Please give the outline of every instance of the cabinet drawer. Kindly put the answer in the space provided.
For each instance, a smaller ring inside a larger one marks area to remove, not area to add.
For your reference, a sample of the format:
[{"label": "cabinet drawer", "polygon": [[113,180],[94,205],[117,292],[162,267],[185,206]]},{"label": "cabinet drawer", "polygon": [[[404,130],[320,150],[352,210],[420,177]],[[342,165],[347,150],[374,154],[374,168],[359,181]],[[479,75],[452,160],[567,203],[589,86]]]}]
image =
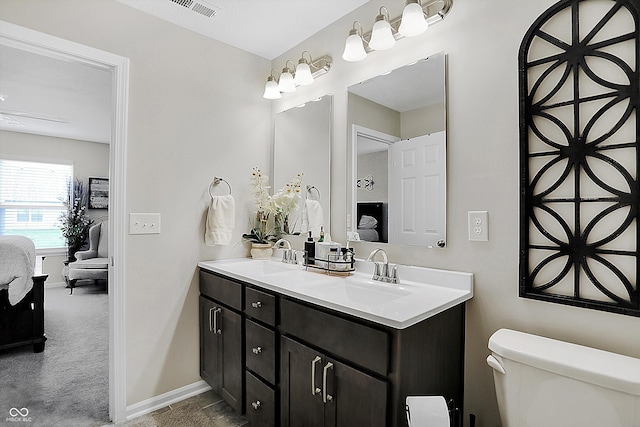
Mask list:
[{"label": "cabinet drawer", "polygon": [[245,415],[248,420],[251,427],[272,427],[276,425],[276,398],[275,391],[270,387],[265,384],[249,372],[246,372],[246,402]]},{"label": "cabinet drawer", "polygon": [[273,295],[253,288],[247,287],[245,297],[245,312],[247,316],[261,321],[271,326],[275,326],[276,301],[276,297]]},{"label": "cabinet drawer", "polygon": [[214,274],[201,269],[199,273],[199,279],[200,293],[219,302],[239,311],[242,310],[242,284]]},{"label": "cabinet drawer", "polygon": [[246,344],[245,348],[246,360],[246,367],[267,381],[272,384],[276,383],[275,373],[276,369],[276,347],[275,332],[247,319],[245,320],[246,330]]},{"label": "cabinet drawer", "polygon": [[389,369],[389,336],[386,332],[314,309],[282,298],[280,305],[280,330],[284,333],[295,336],[325,351],[382,375],[387,376]]}]

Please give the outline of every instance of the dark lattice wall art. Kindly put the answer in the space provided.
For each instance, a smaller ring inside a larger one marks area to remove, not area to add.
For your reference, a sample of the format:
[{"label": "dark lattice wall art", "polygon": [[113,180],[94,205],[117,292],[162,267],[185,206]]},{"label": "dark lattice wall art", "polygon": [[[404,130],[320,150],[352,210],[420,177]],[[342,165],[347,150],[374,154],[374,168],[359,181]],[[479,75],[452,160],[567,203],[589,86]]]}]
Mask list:
[{"label": "dark lattice wall art", "polygon": [[640,35],[639,26],[640,0],[563,0],[551,7],[534,23],[525,36],[519,53],[521,182],[520,231],[520,296],[636,316],[640,316],[639,262],[640,234],[639,192],[640,160]]}]

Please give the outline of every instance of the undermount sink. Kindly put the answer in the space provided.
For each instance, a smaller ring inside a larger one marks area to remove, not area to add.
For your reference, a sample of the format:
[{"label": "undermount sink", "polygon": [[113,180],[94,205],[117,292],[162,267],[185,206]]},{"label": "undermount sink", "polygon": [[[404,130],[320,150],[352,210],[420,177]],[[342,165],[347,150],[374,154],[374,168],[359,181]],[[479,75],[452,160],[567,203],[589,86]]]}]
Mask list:
[{"label": "undermount sink", "polygon": [[397,286],[391,288],[391,285],[374,283],[374,280],[348,280],[352,277],[345,279],[342,283],[322,289],[313,289],[325,293],[330,293],[330,296],[333,301],[347,303],[357,306],[370,307],[375,307],[387,304],[391,302],[411,295],[413,292]]},{"label": "undermount sink", "polygon": [[280,262],[276,262],[269,259],[261,260],[245,260],[239,261],[224,262],[220,264],[221,267],[230,271],[244,274],[255,275],[261,275],[282,273],[292,271],[302,271],[302,266]]}]

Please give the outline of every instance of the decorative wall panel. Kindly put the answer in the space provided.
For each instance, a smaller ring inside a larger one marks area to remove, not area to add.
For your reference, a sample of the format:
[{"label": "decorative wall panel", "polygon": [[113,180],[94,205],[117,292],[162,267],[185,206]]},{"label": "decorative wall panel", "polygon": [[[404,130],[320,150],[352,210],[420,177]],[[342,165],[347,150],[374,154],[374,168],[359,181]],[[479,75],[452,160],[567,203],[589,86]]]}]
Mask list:
[{"label": "decorative wall panel", "polygon": [[529,29],[522,43],[519,55],[521,173],[520,296],[632,315],[640,316],[639,262],[640,232],[639,220],[640,132],[640,59],[639,0],[564,0],[549,8]]}]

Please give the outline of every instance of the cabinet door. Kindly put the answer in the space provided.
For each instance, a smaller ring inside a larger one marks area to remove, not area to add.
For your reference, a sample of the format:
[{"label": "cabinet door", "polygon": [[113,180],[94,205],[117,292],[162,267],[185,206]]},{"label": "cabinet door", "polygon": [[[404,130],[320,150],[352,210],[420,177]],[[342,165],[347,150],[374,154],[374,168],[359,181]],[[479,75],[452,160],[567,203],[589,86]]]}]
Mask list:
[{"label": "cabinet door", "polygon": [[241,315],[210,300],[201,296],[200,301],[200,369],[201,377],[233,408],[239,413],[242,413],[243,406],[242,397],[243,372],[242,327]]},{"label": "cabinet door", "polygon": [[322,399],[321,381],[322,369],[322,355],[303,345],[286,337],[281,337],[281,426],[286,427],[320,427],[324,425],[324,405]]},{"label": "cabinet door", "polygon": [[227,308],[221,308],[218,319],[218,326],[220,329],[221,345],[220,352],[221,366],[219,372],[221,380],[220,389],[219,393],[237,413],[242,413],[244,405],[242,400],[243,374],[244,368],[242,338],[242,320],[241,315]]},{"label": "cabinet door", "polygon": [[387,383],[334,360],[329,359],[323,362],[322,373],[323,402],[326,399],[325,410],[325,427],[345,427],[356,426],[383,427],[387,426],[388,388]]},{"label": "cabinet door", "polygon": [[220,362],[218,354],[219,342],[218,336],[213,329],[213,318],[218,307],[215,303],[201,296],[200,298],[200,375],[212,388],[216,393],[220,393],[220,377],[218,374],[220,367]]}]

